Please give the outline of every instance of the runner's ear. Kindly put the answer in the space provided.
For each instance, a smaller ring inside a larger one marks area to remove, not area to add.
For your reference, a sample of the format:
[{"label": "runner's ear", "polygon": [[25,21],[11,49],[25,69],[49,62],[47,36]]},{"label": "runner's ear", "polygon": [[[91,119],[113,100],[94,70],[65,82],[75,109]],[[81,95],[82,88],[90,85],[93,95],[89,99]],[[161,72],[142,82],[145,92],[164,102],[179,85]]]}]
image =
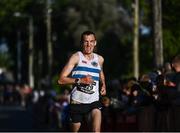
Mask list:
[{"label": "runner's ear", "polygon": [[94,45],[96,46],[97,43],[96,40]]}]

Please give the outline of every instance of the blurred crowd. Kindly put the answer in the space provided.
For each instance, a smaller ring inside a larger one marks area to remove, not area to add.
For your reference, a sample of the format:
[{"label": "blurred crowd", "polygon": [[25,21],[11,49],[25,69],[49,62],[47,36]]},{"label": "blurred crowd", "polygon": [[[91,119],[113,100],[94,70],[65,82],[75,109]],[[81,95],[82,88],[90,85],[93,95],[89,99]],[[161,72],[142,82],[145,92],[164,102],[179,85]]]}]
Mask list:
[{"label": "blurred crowd", "polygon": [[[125,124],[123,122],[127,120],[127,124],[133,124],[131,132],[132,131],[180,131],[180,100],[180,54],[173,59],[172,63],[165,63],[163,67],[159,69],[154,70],[146,74],[142,74],[138,79],[134,78],[124,79],[123,80],[117,79],[111,81],[108,86],[109,90],[108,96],[101,99],[105,107],[104,108],[103,115],[104,115],[103,119],[105,131],[108,131],[109,125],[113,126],[109,129],[113,129],[116,131],[130,131],[129,129],[124,129],[121,125]],[[111,125],[110,121],[113,122],[115,123]]]},{"label": "blurred crowd", "polygon": [[[180,64],[180,55],[170,63],[165,63],[163,67],[142,75],[137,79],[133,77],[126,79],[115,79],[107,82],[107,95],[100,98],[103,106],[102,111],[102,131],[180,131],[180,87]],[[66,87],[62,88],[61,93],[57,93],[53,88],[42,87],[42,89],[34,89],[30,88],[27,84],[17,84],[8,83],[4,84],[0,84],[0,106],[13,105],[18,105],[23,107],[30,111],[32,116],[33,122],[33,127],[35,131],[44,131],[47,129],[53,131],[69,131],[69,119],[68,110],[70,98],[70,90]],[[86,130],[88,125],[85,121],[82,127],[81,131]]]},{"label": "blurred crowd", "polygon": [[63,89],[62,93],[58,94],[54,89],[45,87],[45,86],[38,90],[37,89],[33,89],[26,84],[2,83],[4,84],[0,84],[0,105],[3,109],[4,106],[20,106],[28,111],[32,118],[33,130],[36,131],[46,131],[67,130],[68,118],[68,110],[67,112],[70,97],[69,94],[69,90],[67,89]]},{"label": "blurred crowd", "polygon": [[3,105],[19,105],[26,106],[26,100],[29,96],[31,94],[32,90],[27,84],[17,85],[19,84],[10,83],[6,82],[8,83],[0,84],[0,104]]}]

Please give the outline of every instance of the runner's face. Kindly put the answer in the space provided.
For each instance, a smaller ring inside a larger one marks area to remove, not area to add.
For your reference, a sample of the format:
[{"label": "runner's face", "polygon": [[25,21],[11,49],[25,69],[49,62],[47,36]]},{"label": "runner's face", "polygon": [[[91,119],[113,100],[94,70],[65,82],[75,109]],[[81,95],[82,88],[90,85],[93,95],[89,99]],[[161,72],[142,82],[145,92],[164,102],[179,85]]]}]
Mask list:
[{"label": "runner's face", "polygon": [[96,40],[94,36],[95,35],[84,35],[83,40],[83,53],[87,54],[91,54],[93,51],[96,44]]}]

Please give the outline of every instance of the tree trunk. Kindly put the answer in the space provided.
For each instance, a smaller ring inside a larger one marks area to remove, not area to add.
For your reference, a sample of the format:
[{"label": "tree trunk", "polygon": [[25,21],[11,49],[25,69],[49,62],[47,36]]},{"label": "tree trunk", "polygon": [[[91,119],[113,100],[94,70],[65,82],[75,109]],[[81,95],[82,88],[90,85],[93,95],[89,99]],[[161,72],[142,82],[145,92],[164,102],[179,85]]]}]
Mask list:
[{"label": "tree trunk", "polygon": [[52,47],[51,32],[52,32],[51,27],[51,11],[52,13],[51,4],[51,0],[47,0],[46,3],[47,1],[46,6],[46,20],[47,34],[47,50],[48,54],[47,52],[48,56],[48,65],[47,63],[48,68],[47,73],[48,71],[47,76],[49,77],[46,77],[50,80],[51,80],[52,68],[53,56],[52,58],[53,54]]},{"label": "tree trunk", "polygon": [[34,80],[33,65],[33,59],[34,61],[33,54],[33,20],[32,16],[29,16],[29,72],[28,70],[29,74],[29,83],[30,87],[34,88]]},{"label": "tree trunk", "polygon": [[156,68],[159,68],[163,66],[163,49],[162,34],[162,23],[161,8],[161,0],[153,0],[153,8],[154,24],[154,63]]},{"label": "tree trunk", "polygon": [[134,35],[133,50],[133,62],[134,64],[133,63],[134,67],[134,77],[137,78],[139,77],[139,0],[135,0],[134,13]]}]

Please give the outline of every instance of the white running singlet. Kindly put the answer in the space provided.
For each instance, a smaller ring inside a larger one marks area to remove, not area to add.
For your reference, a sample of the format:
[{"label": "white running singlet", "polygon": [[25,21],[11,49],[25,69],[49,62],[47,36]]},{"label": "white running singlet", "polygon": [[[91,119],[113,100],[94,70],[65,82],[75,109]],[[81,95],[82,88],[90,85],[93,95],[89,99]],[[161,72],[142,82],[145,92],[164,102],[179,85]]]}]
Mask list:
[{"label": "white running singlet", "polygon": [[93,52],[94,58],[91,60],[87,60],[82,53],[82,52],[79,51],[78,53],[79,55],[79,62],[76,67],[72,70],[72,77],[75,78],[81,78],[86,76],[87,75],[91,75],[94,81],[93,84],[89,85],[77,85],[73,86],[73,89],[71,93],[71,99],[78,102],[88,104],[99,100],[99,77],[101,69],[101,68],[98,61],[98,55],[94,53]]}]

